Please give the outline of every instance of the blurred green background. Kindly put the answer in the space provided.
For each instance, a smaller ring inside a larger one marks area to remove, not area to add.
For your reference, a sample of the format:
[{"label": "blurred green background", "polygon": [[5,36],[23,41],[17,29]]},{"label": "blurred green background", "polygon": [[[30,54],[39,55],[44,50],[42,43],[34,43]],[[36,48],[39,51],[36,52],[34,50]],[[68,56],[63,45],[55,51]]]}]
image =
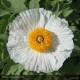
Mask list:
[{"label": "blurred green background", "polygon": [[[80,75],[80,29],[79,31],[80,27],[80,0],[0,0],[0,75],[37,75],[37,76],[33,78],[34,77],[28,77],[28,79],[33,80],[31,79],[37,80],[35,79],[39,80],[41,79],[44,80],[65,80],[65,79],[67,80],[65,76],[62,75]],[[8,38],[9,28],[8,24],[13,21],[14,18],[21,12],[25,10],[31,9],[35,8],[44,8],[48,10],[51,10],[54,14],[55,12],[56,16],[58,16],[62,18],[66,18],[66,20],[68,20],[70,26],[69,26],[73,32],[74,36],[74,42],[75,46],[71,55],[71,57],[66,60],[63,65],[59,70],[59,71],[54,72],[50,73],[39,73],[28,71],[26,71],[24,70],[22,65],[20,64],[16,64],[11,60],[7,51],[6,45]],[[48,76],[49,75],[51,76]]]}]

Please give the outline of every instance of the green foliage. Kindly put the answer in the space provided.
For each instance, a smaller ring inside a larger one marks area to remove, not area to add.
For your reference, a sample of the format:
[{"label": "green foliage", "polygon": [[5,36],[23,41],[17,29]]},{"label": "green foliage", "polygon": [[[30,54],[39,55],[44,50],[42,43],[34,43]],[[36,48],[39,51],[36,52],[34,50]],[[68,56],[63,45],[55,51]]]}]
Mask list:
[{"label": "green foliage", "polygon": [[[40,80],[40,79],[45,80],[64,80],[67,78],[60,76],[62,75],[80,75],[80,0],[43,0],[45,1],[41,0],[0,0],[0,75],[37,75],[37,79]],[[20,64],[15,64],[10,58],[6,48],[6,44],[8,39],[9,29],[8,24],[13,21],[13,20],[19,12],[21,12],[28,9],[38,8],[42,8],[42,7],[48,10],[50,10],[58,16],[62,18],[66,18],[68,20],[70,27],[73,32],[74,36],[74,42],[75,46],[70,58],[67,59],[64,63],[60,70],[55,72],[46,74],[44,73],[39,73],[28,71],[26,71],[24,70],[22,65]],[[28,80],[36,79],[36,77],[32,78],[34,77],[28,77]],[[52,76],[47,76],[50,75]],[[58,74],[59,76],[57,76]]]},{"label": "green foliage", "polygon": [[68,7],[64,9],[63,12],[63,16],[66,17],[72,13],[73,11],[74,10],[69,10],[69,7]]},{"label": "green foliage", "polygon": [[39,0],[34,0],[36,1],[32,0],[29,2],[29,8],[31,9],[35,8],[39,8]]},{"label": "green foliage", "polygon": [[11,3],[11,7],[10,7],[14,12],[18,13],[27,9],[25,5],[24,4],[25,0],[7,0]]},{"label": "green foliage", "polygon": [[[27,9],[25,5],[24,4],[25,0],[9,0],[5,1],[7,0],[2,0],[2,4],[4,5],[9,9],[15,12],[16,13],[18,13]],[[9,4],[10,4],[10,6],[6,5]]]},{"label": "green foliage", "polygon": [[14,64],[16,65],[12,65],[9,70],[8,69],[7,75],[20,75],[20,73],[23,69],[23,66],[20,64]]}]

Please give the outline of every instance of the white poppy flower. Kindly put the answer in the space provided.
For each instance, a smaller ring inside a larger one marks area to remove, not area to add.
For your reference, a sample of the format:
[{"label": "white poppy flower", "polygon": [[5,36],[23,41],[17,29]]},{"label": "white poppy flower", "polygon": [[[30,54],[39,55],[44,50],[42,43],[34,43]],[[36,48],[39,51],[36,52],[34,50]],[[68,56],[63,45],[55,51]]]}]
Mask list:
[{"label": "white poppy flower", "polygon": [[73,34],[71,30],[68,26],[69,26],[67,21],[64,19],[62,19],[54,15],[53,14],[51,11],[46,10],[42,8],[38,8],[40,9],[33,9],[22,12],[16,17],[10,25],[9,28],[9,36],[7,46],[8,51],[11,58],[15,63],[22,63],[20,64],[24,65],[24,69],[29,71],[44,72],[46,73],[56,71],[62,66],[64,61],[69,57],[70,57],[70,55],[74,46],[72,38],[73,38]]}]

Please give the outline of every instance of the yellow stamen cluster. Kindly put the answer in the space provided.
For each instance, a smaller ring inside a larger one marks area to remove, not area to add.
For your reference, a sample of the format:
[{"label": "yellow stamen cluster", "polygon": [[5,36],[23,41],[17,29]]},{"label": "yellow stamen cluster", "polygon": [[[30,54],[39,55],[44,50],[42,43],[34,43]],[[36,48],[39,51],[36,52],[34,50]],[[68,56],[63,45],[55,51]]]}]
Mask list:
[{"label": "yellow stamen cluster", "polygon": [[39,52],[43,52],[47,50],[51,47],[52,39],[52,37],[51,32],[50,32],[44,28],[37,28],[35,29],[29,34],[28,39],[29,46],[34,50]]}]

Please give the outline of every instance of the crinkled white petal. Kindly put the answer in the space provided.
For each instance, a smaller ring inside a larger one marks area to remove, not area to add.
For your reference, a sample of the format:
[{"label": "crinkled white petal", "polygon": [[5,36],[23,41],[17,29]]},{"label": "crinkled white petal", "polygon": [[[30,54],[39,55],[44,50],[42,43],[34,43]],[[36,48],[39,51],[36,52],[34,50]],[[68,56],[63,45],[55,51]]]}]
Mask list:
[{"label": "crinkled white petal", "polygon": [[48,23],[46,24],[45,28],[49,30],[55,34],[57,36],[59,44],[56,51],[61,51],[68,50],[72,50],[74,46],[72,38],[73,38],[73,34],[71,30],[69,29],[67,21],[66,21],[63,19],[61,19],[55,16],[52,16]]},{"label": "crinkled white petal", "polygon": [[51,54],[47,54],[43,53],[43,54],[35,52],[36,51],[29,50],[28,54],[32,54],[29,56],[28,56],[27,60],[22,64],[24,65],[26,70],[32,71],[43,72],[50,72],[55,71],[56,67],[56,61],[55,57]]},{"label": "crinkled white petal", "polygon": [[[65,19],[61,19],[58,17],[54,15],[53,15],[51,11],[48,11],[42,8],[38,8],[40,9],[33,9],[22,12],[15,18],[11,24],[10,22],[9,29],[9,36],[7,46],[8,51],[11,58],[16,63],[20,63],[24,65],[25,70],[32,71],[40,72],[44,72],[46,73],[56,71],[62,66],[64,61],[69,57],[70,57],[70,55],[74,46],[73,42],[72,38],[73,40],[73,34],[69,27],[68,23]],[[36,28],[38,28],[39,27],[43,27],[51,32],[52,32],[53,38],[53,43],[51,47],[52,48],[47,51],[43,53],[38,52],[34,51],[29,47],[27,39],[29,33]]]}]

